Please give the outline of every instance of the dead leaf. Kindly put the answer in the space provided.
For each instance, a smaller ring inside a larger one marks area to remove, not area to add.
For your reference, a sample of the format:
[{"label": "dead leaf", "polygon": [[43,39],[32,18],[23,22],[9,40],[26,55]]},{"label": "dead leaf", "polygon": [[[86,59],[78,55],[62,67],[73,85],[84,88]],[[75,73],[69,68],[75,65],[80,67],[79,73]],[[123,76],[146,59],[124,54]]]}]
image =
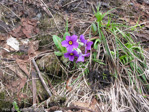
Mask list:
[{"label": "dead leaf", "polygon": [[25,72],[25,73],[29,78],[30,74],[27,68],[27,61],[26,60],[24,61],[25,60],[16,59],[16,61],[18,65],[23,72]]},{"label": "dead leaf", "polygon": [[20,93],[20,95],[19,93],[17,97],[18,101],[20,101],[23,99],[26,99],[28,96],[26,94]]},{"label": "dead leaf", "polygon": [[6,37],[2,35],[0,35],[0,42],[4,41],[5,39],[6,41]]},{"label": "dead leaf", "polygon": [[23,18],[21,21],[22,22],[23,30],[22,28],[23,33],[27,36],[26,37],[30,38],[31,37],[34,32],[35,34],[34,30],[35,31],[37,24],[37,20],[32,20],[31,18],[31,20]]},{"label": "dead leaf", "polygon": [[7,58],[8,52],[6,50],[2,49],[1,51],[0,49],[0,56]]},{"label": "dead leaf", "polygon": [[[87,102],[83,102],[77,101],[78,102],[73,102],[72,105],[84,108],[92,110],[95,112],[100,112],[100,110],[99,110],[97,105],[98,103],[96,99],[94,98],[93,98],[91,103]],[[81,112],[90,112],[88,110],[84,110]]]},{"label": "dead leaf", "polygon": [[37,20],[30,19],[26,18],[22,18],[21,21],[21,25],[13,30],[14,31],[9,32],[13,37],[20,38],[27,38],[25,37],[30,38],[31,38],[31,36],[38,33],[39,31],[37,27],[36,28],[37,24]]},{"label": "dead leaf", "polygon": [[29,46],[28,53],[29,57],[34,57],[36,55],[35,50],[33,44],[30,43]]},{"label": "dead leaf", "polygon": [[19,67],[13,66],[8,66],[9,69],[15,73],[18,77],[22,79],[24,76],[22,72],[17,68]]},{"label": "dead leaf", "polygon": [[24,77],[22,78],[18,78],[18,79],[14,81],[15,80],[8,82],[10,83],[6,84],[6,87],[13,92],[17,93],[17,95],[20,94],[21,89],[23,88],[26,83],[27,79],[28,78]]},{"label": "dead leaf", "polygon": [[66,89],[70,92],[72,89],[73,88],[69,86],[69,80],[71,79],[67,80],[66,85]]},{"label": "dead leaf", "polygon": [[27,80],[28,79],[24,77],[24,79],[23,77],[20,81],[19,90],[18,92],[20,92],[20,91],[24,86]]},{"label": "dead leaf", "polygon": [[16,28],[12,31],[8,33],[11,35],[12,35],[12,36],[17,38],[24,37],[24,35],[22,31],[21,30],[22,27],[20,26]]}]

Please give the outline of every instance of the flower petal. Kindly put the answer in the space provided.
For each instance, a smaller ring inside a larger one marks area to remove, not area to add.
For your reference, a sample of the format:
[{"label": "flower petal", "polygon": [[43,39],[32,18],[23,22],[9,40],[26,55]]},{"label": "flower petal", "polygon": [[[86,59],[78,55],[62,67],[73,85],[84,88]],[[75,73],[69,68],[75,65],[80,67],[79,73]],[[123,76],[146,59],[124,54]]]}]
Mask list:
[{"label": "flower petal", "polygon": [[67,41],[65,40],[61,42],[62,46],[67,47],[69,45]]},{"label": "flower petal", "polygon": [[85,44],[86,44],[87,40],[85,40],[84,35],[80,35],[80,41]]},{"label": "flower petal", "polygon": [[70,54],[71,53],[73,49],[73,46],[68,45],[67,50]]},{"label": "flower petal", "polygon": [[74,54],[73,56],[69,56],[69,60],[72,61],[74,60]]},{"label": "flower petal", "polygon": [[72,44],[73,48],[78,48],[79,44],[77,42],[73,42],[73,46]]},{"label": "flower petal", "polygon": [[66,36],[66,41],[67,41],[71,40],[71,36]]},{"label": "flower petal", "polygon": [[86,47],[87,50],[91,50],[91,46],[93,43],[94,42],[91,41],[87,42]]},{"label": "flower petal", "polygon": [[66,52],[68,53],[64,53],[64,57],[67,58],[71,55],[68,55],[71,53]]},{"label": "flower petal", "polygon": [[90,53],[86,53],[88,54],[83,54],[84,57],[89,57],[90,55]]},{"label": "flower petal", "polygon": [[76,35],[72,35],[71,38],[72,41],[77,41],[78,36]]},{"label": "flower petal", "polygon": [[82,61],[80,62],[84,62],[84,56],[82,55],[80,55],[77,60],[76,63]]},{"label": "flower petal", "polygon": [[73,56],[79,57],[79,55],[77,51],[75,49],[72,53],[75,55]]}]

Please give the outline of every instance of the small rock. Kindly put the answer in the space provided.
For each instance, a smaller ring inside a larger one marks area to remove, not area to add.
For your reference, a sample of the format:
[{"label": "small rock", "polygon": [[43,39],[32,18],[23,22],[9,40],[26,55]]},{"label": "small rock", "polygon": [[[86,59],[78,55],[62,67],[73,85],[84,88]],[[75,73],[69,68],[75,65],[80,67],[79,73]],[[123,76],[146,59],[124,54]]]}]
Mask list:
[{"label": "small rock", "polygon": [[56,112],[64,112],[61,110],[56,110],[58,111],[53,111]]},{"label": "small rock", "polygon": [[14,49],[14,50],[18,51],[19,49],[19,42],[16,38],[9,36],[11,37],[7,39],[7,45],[8,45]]},{"label": "small rock", "polygon": [[148,6],[149,4],[149,0],[144,0],[144,4],[145,2]]}]

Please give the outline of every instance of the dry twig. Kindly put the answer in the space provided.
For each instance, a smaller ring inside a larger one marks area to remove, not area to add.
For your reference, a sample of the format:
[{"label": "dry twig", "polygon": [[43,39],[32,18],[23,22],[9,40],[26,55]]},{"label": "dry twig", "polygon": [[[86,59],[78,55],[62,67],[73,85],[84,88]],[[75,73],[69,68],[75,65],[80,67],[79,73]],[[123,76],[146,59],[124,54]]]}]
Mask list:
[{"label": "dry twig", "polygon": [[32,81],[33,93],[33,106],[37,105],[36,104],[36,79],[35,81],[36,75],[36,73],[33,69],[32,72]]},{"label": "dry twig", "polygon": [[51,92],[45,82],[42,76],[36,63],[34,59],[33,57],[32,62],[37,72],[42,83],[44,87],[49,95],[50,96],[52,96]]}]

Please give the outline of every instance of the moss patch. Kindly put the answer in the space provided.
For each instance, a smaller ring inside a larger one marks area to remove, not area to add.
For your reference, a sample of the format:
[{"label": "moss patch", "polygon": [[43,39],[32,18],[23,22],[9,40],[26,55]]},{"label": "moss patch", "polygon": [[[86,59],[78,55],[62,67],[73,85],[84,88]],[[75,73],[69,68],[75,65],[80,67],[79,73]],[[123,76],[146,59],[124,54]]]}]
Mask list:
[{"label": "moss patch", "polygon": [[12,103],[6,100],[8,99],[5,97],[5,92],[1,92],[0,95],[0,112],[6,111],[10,111],[12,107]]},{"label": "moss patch", "polygon": [[37,63],[39,67],[39,68],[42,72],[43,70],[46,71],[46,72],[51,74],[54,75],[59,74],[57,73],[61,71],[61,68],[56,57],[52,52],[51,54],[50,54],[47,56],[45,56],[38,60]]}]

